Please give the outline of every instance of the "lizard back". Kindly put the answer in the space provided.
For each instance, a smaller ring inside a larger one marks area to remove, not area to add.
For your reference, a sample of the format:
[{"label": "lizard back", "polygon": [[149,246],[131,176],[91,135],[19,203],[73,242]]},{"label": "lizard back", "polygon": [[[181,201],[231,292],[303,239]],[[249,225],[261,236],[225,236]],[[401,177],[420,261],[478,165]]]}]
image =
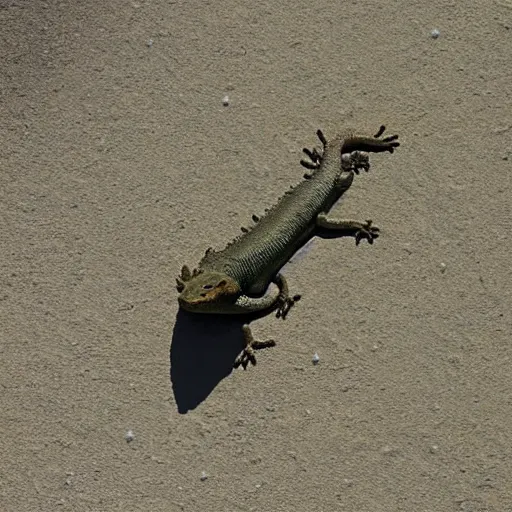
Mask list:
[{"label": "lizard back", "polygon": [[263,293],[283,265],[311,238],[316,226],[316,218],[318,214],[329,210],[351,184],[354,176],[349,171],[341,182],[340,177],[343,173],[341,156],[347,139],[345,135],[326,143],[320,166],[309,179],[304,180],[288,192],[258,221],[254,227],[234,240],[224,250],[209,252],[200,263],[200,268],[224,272],[239,282],[242,288],[252,294]]}]

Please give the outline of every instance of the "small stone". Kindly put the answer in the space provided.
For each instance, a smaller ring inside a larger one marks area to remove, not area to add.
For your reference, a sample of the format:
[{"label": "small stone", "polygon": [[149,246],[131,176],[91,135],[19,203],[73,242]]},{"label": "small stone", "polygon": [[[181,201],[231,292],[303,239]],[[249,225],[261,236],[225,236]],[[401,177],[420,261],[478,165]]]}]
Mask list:
[{"label": "small stone", "polygon": [[201,475],[200,480],[203,481],[207,480],[208,476],[206,472],[204,471],[202,471]]},{"label": "small stone", "polygon": [[318,353],[315,353],[313,356],[312,361],[314,365],[315,363],[315,365],[319,363],[320,359]]},{"label": "small stone", "polygon": [[381,452],[383,455],[390,456],[395,456],[397,455],[399,451],[398,448],[388,445],[386,445],[382,447]]},{"label": "small stone", "polygon": [[225,95],[222,100],[223,105],[227,107],[228,105],[229,107],[230,99],[229,101],[229,96],[227,95]]},{"label": "small stone", "polygon": [[132,442],[135,438],[135,436],[132,430],[128,430],[128,431],[125,435],[125,439],[128,443]]},{"label": "small stone", "polygon": [[435,39],[439,38],[440,34],[440,31],[436,28],[431,31],[431,36],[434,40]]}]

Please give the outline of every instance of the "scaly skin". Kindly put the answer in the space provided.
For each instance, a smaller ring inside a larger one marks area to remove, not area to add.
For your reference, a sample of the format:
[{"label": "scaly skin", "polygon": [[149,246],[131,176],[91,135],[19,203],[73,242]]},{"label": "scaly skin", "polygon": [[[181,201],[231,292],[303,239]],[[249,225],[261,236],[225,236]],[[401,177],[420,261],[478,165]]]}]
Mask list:
[{"label": "scaly skin", "polygon": [[[326,214],[351,184],[356,173],[369,169],[367,152],[393,152],[399,145],[396,135],[380,139],[384,131],[383,126],[374,137],[358,135],[351,131],[347,131],[331,140],[327,141],[319,129],[317,133],[323,145],[323,151],[303,149],[310,160],[300,162],[313,173],[286,194],[260,219],[254,216],[256,225],[242,234],[221,251],[208,250],[196,269],[192,272],[184,265],[181,275],[177,280],[178,302],[183,309],[194,312],[222,314],[230,314],[277,310],[277,316],[284,318],[290,308],[301,296],[289,297],[286,279],[278,272],[289,260],[319,229],[335,231],[339,234],[355,236],[357,244],[364,237],[372,244],[379,230],[368,221],[364,222],[331,219]],[[274,341],[260,342],[254,340],[246,324],[243,331],[247,346],[235,362],[235,367],[242,365],[245,369],[249,362],[255,364],[254,350],[274,345]]]}]

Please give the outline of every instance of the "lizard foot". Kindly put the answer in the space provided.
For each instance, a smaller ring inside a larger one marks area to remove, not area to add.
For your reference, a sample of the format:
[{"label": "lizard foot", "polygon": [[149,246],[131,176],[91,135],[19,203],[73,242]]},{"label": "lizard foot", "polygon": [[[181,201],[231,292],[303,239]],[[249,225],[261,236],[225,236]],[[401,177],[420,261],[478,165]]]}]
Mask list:
[{"label": "lizard foot", "polygon": [[320,213],[317,217],[317,224],[321,229],[325,229],[329,232],[338,233],[342,236],[353,236],[356,241],[356,245],[358,245],[362,239],[367,239],[370,244],[373,244],[374,239],[378,238],[380,231],[378,227],[372,225],[372,221],[367,219],[364,223],[356,220],[345,220],[329,218],[325,213]]},{"label": "lizard foot", "polygon": [[367,220],[355,234],[356,245],[358,245],[362,239],[367,239],[369,244],[373,244],[374,239],[378,237],[380,231],[378,227],[372,225],[372,220]]},{"label": "lizard foot", "polygon": [[258,341],[253,338],[249,325],[246,324],[242,326],[244,339],[246,345],[240,355],[236,358],[233,366],[236,370],[240,365],[245,370],[249,364],[256,365],[255,350],[272,347],[276,345],[275,340]]},{"label": "lizard foot", "polygon": [[298,294],[292,297],[286,296],[282,297],[278,300],[279,302],[276,313],[276,318],[280,318],[285,319],[289,311],[294,304],[300,300],[301,296],[302,295]]},{"label": "lizard foot", "polygon": [[301,296],[298,294],[291,297],[290,296],[286,279],[281,273],[276,276],[275,283],[278,285],[280,292],[275,304],[276,313],[276,317],[285,319],[289,311],[294,304],[300,300]]},{"label": "lizard foot", "polygon": [[[302,166],[309,170],[316,170],[320,167],[321,163],[323,157],[320,151],[316,147],[311,150],[307,148],[303,148],[303,152],[309,157],[309,160],[301,159],[300,162]],[[305,173],[304,176],[305,179],[310,179],[314,173]]]},{"label": "lizard foot", "polygon": [[395,148],[396,148],[401,145],[400,144],[397,140],[398,139],[398,135],[393,135],[385,137],[381,139],[379,138],[382,136],[386,129],[384,125],[381,125],[378,131],[374,136],[375,138],[379,139],[383,142],[387,143],[389,145],[388,152],[393,153]]},{"label": "lizard foot", "polygon": [[368,172],[370,168],[369,155],[368,153],[361,151],[355,151],[343,154],[341,158],[341,165],[344,171],[352,171],[356,174],[359,174],[361,170]]}]

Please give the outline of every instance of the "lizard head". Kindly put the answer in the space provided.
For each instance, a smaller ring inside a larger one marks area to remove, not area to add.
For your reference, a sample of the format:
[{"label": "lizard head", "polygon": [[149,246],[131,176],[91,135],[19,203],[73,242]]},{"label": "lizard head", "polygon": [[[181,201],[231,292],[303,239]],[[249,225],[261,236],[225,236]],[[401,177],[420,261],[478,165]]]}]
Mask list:
[{"label": "lizard head", "polygon": [[179,305],[185,310],[193,312],[223,312],[228,305],[232,305],[240,295],[241,292],[240,287],[234,279],[222,273],[195,269],[191,273],[187,266],[184,266],[180,275],[177,279],[177,289],[180,294],[178,298]]}]

